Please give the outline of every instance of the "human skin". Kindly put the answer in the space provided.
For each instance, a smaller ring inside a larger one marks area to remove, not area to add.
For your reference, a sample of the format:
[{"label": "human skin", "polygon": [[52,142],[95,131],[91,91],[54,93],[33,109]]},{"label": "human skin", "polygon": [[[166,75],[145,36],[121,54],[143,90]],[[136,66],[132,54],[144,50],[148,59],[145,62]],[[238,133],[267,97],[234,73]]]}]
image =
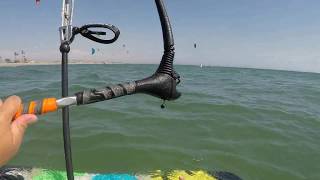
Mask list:
[{"label": "human skin", "polygon": [[37,120],[37,116],[31,114],[23,115],[19,117],[13,121],[13,119],[21,104],[21,99],[17,96],[12,96],[8,98],[3,102],[0,98],[0,167],[4,165],[17,154],[23,140],[24,135],[28,125],[35,123]]}]

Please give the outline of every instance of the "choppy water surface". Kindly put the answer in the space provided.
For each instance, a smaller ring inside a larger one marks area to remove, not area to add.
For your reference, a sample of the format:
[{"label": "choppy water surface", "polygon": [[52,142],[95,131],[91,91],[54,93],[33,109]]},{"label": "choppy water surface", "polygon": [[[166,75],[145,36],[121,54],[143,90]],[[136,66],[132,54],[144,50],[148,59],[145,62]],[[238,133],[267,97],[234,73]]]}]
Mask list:
[{"label": "choppy water surface", "polygon": [[[77,171],[94,172],[142,172],[158,169],[187,169],[226,170],[237,174],[246,179],[279,179],[283,180],[304,179],[320,179],[320,74],[249,69],[209,67],[201,68],[193,66],[177,66],[176,68],[182,77],[182,83],[178,89],[184,94],[180,99],[174,102],[167,102],[164,111],[160,107],[162,101],[145,95],[135,95],[86,106],[71,108],[72,143],[74,166]],[[29,129],[20,153],[11,165],[18,165],[57,169],[64,170],[64,163],[61,116],[59,112],[40,117],[40,121]],[[60,97],[60,66],[32,66],[28,67],[0,67],[0,97],[16,94],[22,97],[26,101],[51,96]],[[139,79],[151,74],[157,67],[153,65],[70,65],[70,92],[76,92],[87,88],[102,87],[108,84],[129,81]]]}]

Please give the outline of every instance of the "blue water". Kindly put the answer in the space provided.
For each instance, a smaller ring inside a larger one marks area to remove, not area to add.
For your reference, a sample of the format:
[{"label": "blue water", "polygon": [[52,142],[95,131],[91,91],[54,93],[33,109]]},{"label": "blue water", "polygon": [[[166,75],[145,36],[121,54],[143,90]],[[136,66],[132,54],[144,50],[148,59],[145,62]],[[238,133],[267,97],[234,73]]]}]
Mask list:
[{"label": "blue water", "polygon": [[[182,82],[178,88],[184,94],[179,100],[166,103],[166,109],[160,109],[161,100],[145,95],[134,95],[85,106],[71,108],[71,129],[74,166],[77,172],[142,172],[159,169],[197,169],[230,171],[246,179],[279,179],[283,180],[304,179],[320,179],[320,80],[320,74],[282,71],[215,67],[177,66],[176,68],[182,77]],[[40,117],[40,122],[28,129],[24,143],[18,156],[10,164],[19,165],[64,170],[61,111]],[[16,93],[26,101],[48,97],[60,97],[60,66],[29,66],[25,67],[0,67],[0,97]],[[116,83],[140,79],[154,73],[156,65],[70,65],[70,92],[74,93],[81,90]]]}]

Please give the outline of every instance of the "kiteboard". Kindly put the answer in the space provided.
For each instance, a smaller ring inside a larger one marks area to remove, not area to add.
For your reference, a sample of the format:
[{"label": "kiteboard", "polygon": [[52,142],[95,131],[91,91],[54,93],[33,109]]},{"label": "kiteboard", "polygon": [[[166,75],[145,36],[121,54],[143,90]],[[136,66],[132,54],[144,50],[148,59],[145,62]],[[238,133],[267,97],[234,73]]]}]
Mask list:
[{"label": "kiteboard", "polygon": [[[74,173],[75,180],[241,180],[241,178],[233,174],[228,172],[218,171],[208,171],[200,170],[194,171],[184,170],[180,170],[164,171],[159,170],[143,174],[136,173],[113,173],[105,174],[83,173]],[[67,176],[66,172],[53,170],[34,168],[18,168],[6,167],[4,168],[0,168],[0,180],[66,180]]]}]

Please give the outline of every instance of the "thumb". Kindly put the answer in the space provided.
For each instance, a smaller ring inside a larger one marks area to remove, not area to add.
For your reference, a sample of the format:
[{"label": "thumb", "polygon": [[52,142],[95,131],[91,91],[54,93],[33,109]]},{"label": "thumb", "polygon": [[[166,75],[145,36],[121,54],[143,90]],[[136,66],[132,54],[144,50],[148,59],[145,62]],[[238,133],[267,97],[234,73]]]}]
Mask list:
[{"label": "thumb", "polygon": [[11,125],[11,129],[13,137],[14,142],[13,142],[14,144],[19,146],[21,144],[25,131],[28,126],[29,125],[35,123],[37,121],[37,117],[34,115],[30,114],[26,114],[19,117],[15,120],[13,121]]}]

